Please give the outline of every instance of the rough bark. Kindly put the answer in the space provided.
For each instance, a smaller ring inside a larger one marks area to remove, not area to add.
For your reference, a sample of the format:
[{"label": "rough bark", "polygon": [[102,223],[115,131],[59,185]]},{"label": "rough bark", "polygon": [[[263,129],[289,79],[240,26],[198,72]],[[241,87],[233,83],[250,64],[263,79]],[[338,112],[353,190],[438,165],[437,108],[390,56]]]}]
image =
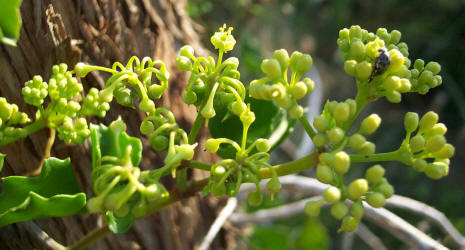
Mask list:
[{"label": "rough bark", "polygon": [[[184,44],[191,44],[197,52],[203,53],[194,24],[187,17],[184,10],[184,1],[168,0],[130,0],[120,1],[110,0],[66,1],[24,0],[21,9],[23,24],[17,48],[0,45],[0,96],[5,96],[9,102],[18,104],[21,110],[33,115],[36,110],[23,102],[21,92],[24,82],[39,74],[48,79],[53,65],[64,61],[72,68],[76,62],[83,61],[92,64],[108,66],[115,61],[126,62],[133,54],[140,57],[147,56],[165,61],[171,73],[170,88],[159,103],[173,110],[180,125],[188,130],[195,116],[195,110],[184,105],[180,97],[186,76],[173,67],[177,49]],[[129,232],[122,235],[112,235],[94,245],[93,249],[192,249],[199,244],[216,214],[218,204],[213,200],[206,200],[195,197],[169,207],[156,214],[137,221]],[[1,152],[7,154],[6,163],[2,176],[23,174],[36,168],[43,154],[48,134],[46,129],[25,139],[1,148]],[[79,215],[70,217],[36,220],[37,225],[58,242],[64,245],[69,245],[78,240],[95,227],[102,224],[102,219],[96,215]],[[52,151],[52,156],[63,158],[71,157],[80,187],[90,196],[92,193],[90,179],[91,161],[88,141],[81,145],[67,145],[57,140]],[[23,223],[0,228],[0,249],[41,249],[48,248]],[[128,123],[129,134],[140,136],[138,127],[143,116],[138,112],[112,104],[111,112],[102,120],[92,118],[94,122],[102,122],[106,124],[120,116]],[[93,86],[102,87],[107,76],[103,74],[94,73],[82,80],[86,90]],[[161,159],[147,146],[141,168],[156,168]],[[213,244],[213,248],[225,248],[226,244],[224,235],[220,235]]]}]

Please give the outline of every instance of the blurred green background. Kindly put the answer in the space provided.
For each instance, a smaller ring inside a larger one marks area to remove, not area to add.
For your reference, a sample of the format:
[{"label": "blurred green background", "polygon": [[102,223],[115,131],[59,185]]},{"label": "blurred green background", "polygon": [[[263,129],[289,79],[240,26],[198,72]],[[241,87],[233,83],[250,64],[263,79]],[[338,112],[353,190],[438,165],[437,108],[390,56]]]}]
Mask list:
[{"label": "blurred green background", "polygon": [[[442,66],[443,85],[430,91],[427,95],[409,94],[403,96],[402,104],[392,104],[383,99],[369,106],[362,116],[375,112],[383,118],[383,122],[379,130],[369,139],[376,142],[378,152],[387,152],[397,148],[404,136],[402,121],[403,115],[408,111],[415,111],[421,115],[430,110],[436,111],[448,128],[447,138],[456,148],[456,154],[452,160],[449,177],[436,181],[428,179],[424,174],[417,173],[410,168],[399,164],[382,164],[386,167],[388,180],[395,186],[397,194],[408,196],[431,205],[442,211],[463,234],[465,233],[465,171],[463,167],[465,160],[465,130],[463,126],[465,119],[465,0],[408,1],[395,0],[375,1],[364,0],[354,1],[339,0],[335,1],[313,0],[302,1],[282,0],[235,0],[223,1],[201,0],[189,0],[187,8],[189,15],[205,28],[203,35],[205,47],[210,48],[209,36],[224,23],[234,27],[233,34],[237,41],[236,49],[231,54],[240,58],[241,78],[245,84],[262,75],[260,68],[261,60],[271,56],[273,49],[286,48],[290,53],[295,50],[311,54],[316,68],[322,79],[324,99],[341,100],[355,96],[355,83],[344,71],[338,52],[336,41],[340,29],[356,24],[374,33],[378,27],[384,27],[389,30],[396,29],[402,32],[402,41],[408,43],[411,61],[419,57],[427,61],[438,61]],[[243,239],[251,249],[340,249],[342,234],[335,233],[340,223],[329,217],[327,210],[319,219],[310,219],[303,215],[266,225],[256,225],[249,236]],[[372,225],[371,230],[380,237],[389,249],[406,247],[388,233]],[[435,227],[431,226],[425,231],[448,246],[453,246]],[[414,225],[424,224],[421,218],[406,214],[398,213]],[[273,202],[269,202],[264,206],[272,206],[284,203],[289,198],[283,196]],[[354,249],[365,249],[369,248],[359,239],[355,238]],[[363,166],[352,173],[354,178],[363,174]]]}]

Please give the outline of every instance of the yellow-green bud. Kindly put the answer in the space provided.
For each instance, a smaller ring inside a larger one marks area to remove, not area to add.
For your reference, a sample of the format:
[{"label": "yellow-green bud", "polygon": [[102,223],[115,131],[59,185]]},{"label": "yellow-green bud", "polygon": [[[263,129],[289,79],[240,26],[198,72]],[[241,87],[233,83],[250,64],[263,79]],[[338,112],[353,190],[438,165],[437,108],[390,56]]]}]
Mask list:
[{"label": "yellow-green bud", "polygon": [[206,150],[210,152],[215,153],[218,151],[220,145],[220,141],[216,139],[211,138],[207,140],[205,146]]},{"label": "yellow-green bud", "polygon": [[189,58],[190,58],[194,57],[194,50],[190,45],[186,45],[182,47],[179,52],[179,55],[182,56]]},{"label": "yellow-green bud", "polygon": [[419,172],[423,172],[425,169],[428,163],[423,159],[419,158],[417,159],[413,162],[412,167],[415,171]]},{"label": "yellow-green bud", "polygon": [[333,113],[333,115],[336,121],[339,122],[343,122],[348,120],[349,118],[350,112],[350,108],[348,104],[346,103],[338,103],[335,107]]},{"label": "yellow-green bud", "polygon": [[395,91],[386,91],[386,97],[389,102],[394,103],[400,103],[401,101],[401,93],[399,91],[393,90]]},{"label": "yellow-green bud", "polygon": [[189,71],[192,70],[192,63],[190,59],[184,56],[180,56],[176,58],[176,62],[175,63],[177,67],[181,70],[185,71]]},{"label": "yellow-green bud", "polygon": [[435,156],[439,158],[446,159],[450,158],[454,155],[455,151],[455,147],[450,144],[445,144],[439,151],[435,153]]},{"label": "yellow-green bud", "polygon": [[305,206],[304,210],[307,215],[314,217],[318,216],[320,212],[321,206],[322,206],[324,202],[323,200],[318,200],[320,201],[309,201]]},{"label": "yellow-green bud", "polygon": [[420,151],[423,150],[423,149],[425,145],[425,138],[421,135],[417,135],[410,139],[410,143],[409,143],[411,151],[415,153]]},{"label": "yellow-green bud", "polygon": [[325,191],[323,196],[325,201],[329,203],[334,203],[340,200],[341,196],[341,192],[340,192],[339,188],[332,186]]},{"label": "yellow-green bud", "polygon": [[326,133],[330,141],[334,143],[338,143],[343,139],[345,135],[343,130],[342,129],[338,127],[335,127],[331,129],[326,131]]},{"label": "yellow-green bud", "polygon": [[334,159],[333,162],[334,168],[337,173],[342,174],[346,173],[349,169],[350,165],[350,159],[349,155],[345,152],[343,151],[339,151],[334,155]]},{"label": "yellow-green bud", "polygon": [[333,181],[333,174],[332,170],[328,166],[319,164],[317,167],[316,172],[316,176],[319,181],[323,183],[328,184]]},{"label": "yellow-green bud", "polygon": [[378,192],[374,192],[372,193],[367,195],[366,200],[368,204],[375,208],[378,208],[384,206],[385,202],[386,204],[386,199],[383,194],[382,194]]},{"label": "yellow-green bud", "polygon": [[435,135],[427,139],[425,146],[425,148],[429,151],[433,153],[438,152],[446,143],[446,139],[443,135],[437,134],[439,135]]},{"label": "yellow-green bud", "polygon": [[369,168],[366,172],[365,177],[369,183],[374,184],[380,182],[384,175],[385,174],[385,170],[381,165],[377,164]]},{"label": "yellow-green bud", "polygon": [[354,149],[358,150],[363,146],[366,141],[365,137],[362,135],[358,133],[357,133],[353,135],[349,138],[349,146]]},{"label": "yellow-green bud", "polygon": [[257,138],[257,142],[256,147],[258,151],[263,152],[267,152],[269,151],[271,147],[269,141],[266,139],[259,138],[258,140]]},{"label": "yellow-green bud", "polygon": [[404,118],[404,126],[407,133],[411,133],[417,129],[418,127],[419,121],[419,117],[417,113],[413,112],[407,112]]},{"label": "yellow-green bud", "polygon": [[351,200],[355,201],[365,194],[368,190],[368,183],[366,179],[357,179],[355,180],[349,184],[348,189],[348,195]]},{"label": "yellow-green bud", "polygon": [[403,52],[396,49],[394,49],[389,51],[390,59],[390,64],[388,69],[393,72],[395,72],[399,70],[404,64],[404,55],[400,52]]},{"label": "yellow-green bud", "polygon": [[305,84],[307,87],[307,93],[309,93],[313,91],[314,87],[314,81],[311,79],[307,77],[302,80]]},{"label": "yellow-green bud", "polygon": [[357,150],[362,154],[367,155],[373,154],[375,151],[375,144],[367,141]]},{"label": "yellow-green bud", "polygon": [[439,63],[435,62],[431,61],[433,62],[429,62],[425,67],[425,70],[431,71],[434,74],[432,75],[437,75],[441,70],[441,65]]},{"label": "yellow-green bud", "polygon": [[349,212],[351,216],[356,217],[354,218],[360,219],[362,218],[365,211],[365,210],[361,201],[356,201],[358,202],[354,202],[350,208]]},{"label": "yellow-green bud", "polygon": [[326,153],[321,153],[319,156],[319,160],[321,164],[329,166],[333,165],[334,155],[333,153],[329,153],[325,152]]},{"label": "yellow-green bud", "polygon": [[431,129],[437,122],[439,118],[437,114],[435,112],[431,111],[429,111],[420,119],[420,123],[419,125],[421,130],[423,131]]},{"label": "yellow-green bud", "polygon": [[266,59],[262,61],[261,66],[262,71],[271,79],[276,79],[280,77],[281,75],[281,67],[279,61],[275,59]]},{"label": "yellow-green bud", "polygon": [[429,178],[434,179],[439,179],[445,176],[445,173],[444,168],[442,168],[438,166],[434,163],[429,163],[424,170],[425,173]]},{"label": "yellow-green bud", "polygon": [[353,60],[348,60],[344,62],[344,69],[347,74],[351,76],[356,76],[356,69],[357,61]]},{"label": "yellow-green bud", "polygon": [[288,68],[290,59],[288,53],[285,49],[278,49],[280,50],[275,50],[273,54],[273,58],[277,60],[278,60],[279,63],[281,67],[282,72],[283,71]]},{"label": "yellow-green bud", "polygon": [[343,218],[340,230],[344,231],[345,232],[354,232],[357,228],[359,220],[351,216],[350,216]]},{"label": "yellow-green bud", "polygon": [[365,57],[365,46],[361,40],[356,40],[350,43],[350,54],[355,58],[360,61],[361,60]]},{"label": "yellow-green bud", "polygon": [[327,135],[322,133],[317,133],[312,139],[312,140],[316,147],[321,147],[327,144],[328,143],[328,139]]},{"label": "yellow-green bud", "polygon": [[371,134],[376,131],[376,130],[379,126],[381,122],[381,118],[376,114],[372,114],[366,118],[362,121],[360,129],[360,133],[363,134],[367,135]]},{"label": "yellow-green bud", "polygon": [[397,30],[392,30],[390,34],[391,38],[389,42],[389,43],[394,44],[400,43],[399,42],[401,38],[401,32],[400,32]]},{"label": "yellow-green bud", "polygon": [[371,74],[372,70],[372,64],[366,61],[363,61],[359,63],[358,62],[355,68],[355,72],[356,78],[361,79],[359,80],[364,80],[368,79]]},{"label": "yellow-green bud", "polygon": [[307,94],[307,85],[302,81],[298,81],[295,85],[291,87],[291,93],[293,97],[297,100],[302,98],[303,97]]},{"label": "yellow-green bud", "polygon": [[350,28],[350,37],[351,39],[355,38],[362,39],[362,32],[363,34],[361,27],[358,25],[352,25]]},{"label": "yellow-green bud", "polygon": [[313,125],[319,132],[323,132],[327,130],[329,125],[329,122],[327,118],[323,116],[315,116],[314,118]]},{"label": "yellow-green bud", "polygon": [[289,114],[291,118],[295,119],[300,118],[303,114],[303,107],[299,105],[295,102],[290,108],[289,110]]},{"label": "yellow-green bud", "polygon": [[342,201],[336,202],[338,203],[333,204],[330,211],[331,211],[331,215],[335,218],[340,220],[341,219],[347,214],[348,210],[347,206]]},{"label": "yellow-green bud", "polygon": [[258,206],[262,203],[263,199],[263,195],[258,190],[256,191],[250,192],[248,195],[248,204],[252,206]]},{"label": "yellow-green bud", "polygon": [[393,91],[399,89],[401,86],[400,78],[396,76],[389,76],[383,81],[383,85],[385,89],[389,91]]},{"label": "yellow-green bud", "polygon": [[387,183],[384,183],[380,185],[376,188],[376,191],[381,193],[383,194],[385,198],[391,198],[394,193],[394,187],[391,185]]}]

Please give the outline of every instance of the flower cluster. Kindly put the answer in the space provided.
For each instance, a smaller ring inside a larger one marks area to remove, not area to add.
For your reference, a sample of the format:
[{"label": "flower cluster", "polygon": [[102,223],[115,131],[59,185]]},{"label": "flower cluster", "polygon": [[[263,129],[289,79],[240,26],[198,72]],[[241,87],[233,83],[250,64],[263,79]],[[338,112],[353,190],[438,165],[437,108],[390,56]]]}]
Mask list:
[{"label": "flower cluster", "polygon": [[212,43],[219,52],[217,63],[213,57],[195,57],[193,48],[188,45],[182,47],[176,60],[177,67],[182,70],[192,72],[183,95],[183,100],[188,104],[192,104],[198,107],[203,118],[208,119],[213,118],[216,114],[215,108],[222,106],[227,106],[229,111],[225,118],[232,114],[239,115],[245,110],[246,106],[243,102],[245,98],[246,91],[244,86],[240,80],[240,74],[238,70],[239,60],[235,57],[231,57],[223,61],[223,54],[233,49],[235,42],[234,38],[231,33],[232,27],[227,30],[225,26],[215,33],[211,39]]},{"label": "flower cluster", "polygon": [[20,112],[18,106],[15,104],[11,104],[4,98],[0,96],[0,141],[8,140],[9,138],[13,138],[22,137],[25,133],[24,128],[13,126],[16,125],[21,125],[26,123],[30,121],[30,120],[26,113]]},{"label": "flower cluster", "polygon": [[[285,110],[289,110],[289,114],[291,118],[300,118],[303,114],[303,107],[298,104],[297,100],[302,98],[308,93],[312,92],[315,83],[308,77],[301,79],[303,75],[307,73],[310,69],[312,65],[312,59],[310,55],[301,53],[295,50],[289,58],[288,52],[285,49],[275,50],[272,58],[263,60],[261,64],[261,69],[266,75],[266,77],[250,82],[250,96],[257,99],[270,100],[275,100],[278,105]],[[288,69],[291,69],[290,81],[288,81]]]}]

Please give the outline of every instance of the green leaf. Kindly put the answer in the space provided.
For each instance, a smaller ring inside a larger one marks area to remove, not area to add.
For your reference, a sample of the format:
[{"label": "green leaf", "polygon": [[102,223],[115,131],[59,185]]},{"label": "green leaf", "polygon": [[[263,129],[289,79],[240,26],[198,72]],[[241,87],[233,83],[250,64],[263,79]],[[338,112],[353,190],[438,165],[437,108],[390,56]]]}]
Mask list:
[{"label": "green leaf", "polygon": [[[272,101],[260,100],[247,97],[245,101],[250,104],[251,110],[255,113],[256,119],[249,129],[247,136],[247,145],[253,143],[256,139],[261,138],[269,139],[272,146],[270,152],[278,146],[288,135],[292,130],[296,120],[288,120],[285,111],[281,109]],[[227,112],[227,108],[225,107],[221,108],[215,107],[217,114],[209,122],[209,129],[210,133],[213,138],[228,138],[234,140],[240,144],[242,140],[242,124],[237,116],[233,116],[223,121],[223,119]],[[224,158],[235,158],[235,150],[229,145],[222,145],[217,154]]]},{"label": "green leaf", "polygon": [[69,158],[62,160],[53,157],[46,160],[42,169],[40,176],[36,177],[11,176],[2,178],[3,183],[0,195],[0,227],[8,224],[40,218],[66,216],[75,214],[81,211],[86,205],[86,195],[79,188],[77,184],[71,162]]},{"label": "green leaf", "polygon": [[0,41],[4,43],[9,45],[16,46],[16,42],[19,37],[20,30],[22,23],[20,14],[20,10],[21,0],[0,0]]},{"label": "green leaf", "polygon": [[4,159],[6,155],[1,153],[0,154],[0,171],[1,173],[4,163]]},{"label": "green leaf", "polygon": [[110,231],[116,234],[120,234],[126,232],[132,225],[136,218],[132,213],[127,213],[129,214],[124,217],[118,217],[112,212],[107,210],[106,215],[107,221]]},{"label": "green leaf", "polygon": [[132,151],[130,155],[133,166],[138,166],[141,160],[142,154],[142,144],[140,140],[136,137],[128,136],[126,132],[122,131],[115,131],[106,126],[102,124],[97,125],[91,124],[92,156],[92,163],[93,167],[99,166],[96,163],[104,156],[113,156],[120,159],[126,156],[127,154],[128,145],[132,147]]}]

